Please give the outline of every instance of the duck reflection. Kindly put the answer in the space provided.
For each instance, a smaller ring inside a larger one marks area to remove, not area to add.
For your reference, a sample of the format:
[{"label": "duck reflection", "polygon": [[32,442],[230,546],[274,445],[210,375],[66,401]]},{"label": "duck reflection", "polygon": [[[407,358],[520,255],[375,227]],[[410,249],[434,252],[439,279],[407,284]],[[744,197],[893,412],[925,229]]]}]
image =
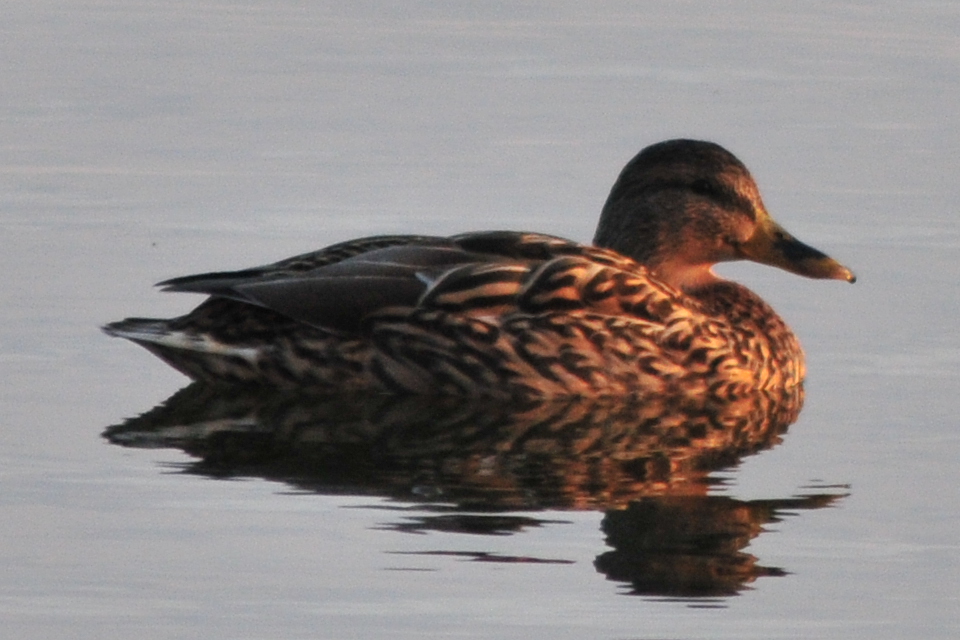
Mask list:
[{"label": "duck reflection", "polygon": [[611,579],[629,584],[632,593],[691,597],[733,595],[759,576],[785,574],[781,569],[758,566],[756,558],[741,551],[763,528],[787,511],[824,507],[840,497],[834,494],[751,502],[709,494],[709,472],[735,463],[743,456],[775,445],[802,408],[803,392],[800,386],[780,395],[756,393],[742,398],[705,399],[687,397],[493,400],[383,396],[310,397],[214,388],[194,383],[145,414],[108,428],[103,435],[114,444],[136,447],[176,447],[198,458],[186,471],[216,477],[252,476],[282,481],[300,489],[328,494],[379,495],[417,504],[417,515],[391,527],[404,532],[441,531],[504,536],[551,521],[508,513],[517,511],[593,509],[606,511],[602,526],[611,550],[600,555],[594,564]]},{"label": "duck reflection", "polygon": [[758,566],[756,557],[740,551],[761,532],[764,524],[778,522],[787,511],[822,508],[835,502],[840,495],[812,495],[790,499],[743,501],[721,496],[664,496],[656,498],[643,498],[630,504],[625,510],[609,511],[604,518],[602,527],[613,550],[600,555],[595,562],[597,569],[612,579],[629,583],[633,594],[683,597],[714,597],[735,595],[757,577],[787,575],[782,568]]}]

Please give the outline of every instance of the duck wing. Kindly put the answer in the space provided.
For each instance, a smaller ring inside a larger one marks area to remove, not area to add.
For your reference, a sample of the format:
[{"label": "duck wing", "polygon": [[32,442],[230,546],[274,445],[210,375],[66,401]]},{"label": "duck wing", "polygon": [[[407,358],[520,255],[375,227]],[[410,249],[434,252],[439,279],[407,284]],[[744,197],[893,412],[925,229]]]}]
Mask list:
[{"label": "duck wing", "polygon": [[[363,318],[384,308],[413,306],[432,281],[449,269],[476,259],[447,239],[435,238],[428,243],[400,244],[372,249],[308,269],[289,269],[289,263],[280,263],[242,271],[204,274],[167,281],[161,284],[166,291],[203,293],[269,309],[308,325],[341,331],[356,332]],[[318,255],[318,263],[326,258]]]},{"label": "duck wing", "polygon": [[450,239],[443,237],[411,235],[395,235],[393,236],[376,236],[352,240],[337,244],[315,251],[294,256],[274,263],[236,271],[212,272],[179,277],[163,281],[157,284],[165,291],[215,294],[218,289],[226,290],[235,283],[295,276],[360,255],[388,247],[410,245],[429,247],[434,246],[450,246]]},{"label": "duck wing", "polygon": [[424,236],[382,236],[357,240],[253,269],[193,275],[159,283],[167,291],[203,293],[269,309],[307,325],[351,333],[360,332],[363,320],[387,310],[422,308],[475,316],[496,316],[514,312],[529,313],[582,310],[613,314],[635,311],[640,297],[644,305],[643,317],[663,316],[648,310],[651,290],[644,268],[616,253],[541,234],[497,231],[465,234],[448,238]]}]

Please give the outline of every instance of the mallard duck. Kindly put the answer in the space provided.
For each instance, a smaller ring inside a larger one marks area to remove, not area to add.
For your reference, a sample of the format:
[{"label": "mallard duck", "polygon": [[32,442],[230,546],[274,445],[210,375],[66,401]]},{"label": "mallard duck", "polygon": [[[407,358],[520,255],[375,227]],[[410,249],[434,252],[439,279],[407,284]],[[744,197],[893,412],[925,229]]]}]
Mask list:
[{"label": "mallard duck", "polygon": [[217,384],[247,384],[310,392],[385,392],[511,396],[666,394],[735,396],[755,390],[778,391],[801,384],[805,371],[803,353],[794,334],[770,306],[746,287],[714,275],[714,263],[743,259],[776,266],[802,276],[856,281],[850,269],[791,236],[768,215],[750,172],[733,154],[715,143],[680,139],[647,146],[625,166],[605,203],[592,246],[544,234],[501,231],[467,233],[450,237],[416,236],[377,236],[350,241],[260,267],[175,278],[158,284],[166,291],[203,293],[210,297],[188,315],[168,320],[131,318],[104,326],[106,333],[137,342],[192,379]]}]

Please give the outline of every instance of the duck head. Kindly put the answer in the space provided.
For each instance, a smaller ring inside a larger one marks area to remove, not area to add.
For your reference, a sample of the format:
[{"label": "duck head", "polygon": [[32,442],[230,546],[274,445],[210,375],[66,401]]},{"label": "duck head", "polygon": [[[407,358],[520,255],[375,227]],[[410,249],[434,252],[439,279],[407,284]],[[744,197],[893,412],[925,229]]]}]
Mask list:
[{"label": "duck head", "polygon": [[771,218],[762,201],[758,187],[744,164],[723,147],[711,142],[678,139],[658,143],[644,149],[626,165],[613,187],[602,212],[594,240],[594,245],[615,250],[644,264],[660,279],[680,289],[691,291],[719,280],[712,270],[714,264],[725,261],[749,260],[778,267],[805,277],[855,281],[854,273],[818,250],[799,241]]}]

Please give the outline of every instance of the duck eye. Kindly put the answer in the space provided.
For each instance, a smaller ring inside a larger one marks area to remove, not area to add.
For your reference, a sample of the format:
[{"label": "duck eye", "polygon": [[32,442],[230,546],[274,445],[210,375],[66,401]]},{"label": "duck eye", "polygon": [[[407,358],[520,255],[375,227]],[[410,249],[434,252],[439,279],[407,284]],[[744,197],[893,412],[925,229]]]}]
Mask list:
[{"label": "duck eye", "polygon": [[710,183],[705,179],[696,179],[690,186],[691,190],[699,194],[703,195],[707,195],[711,194],[715,191]]}]

